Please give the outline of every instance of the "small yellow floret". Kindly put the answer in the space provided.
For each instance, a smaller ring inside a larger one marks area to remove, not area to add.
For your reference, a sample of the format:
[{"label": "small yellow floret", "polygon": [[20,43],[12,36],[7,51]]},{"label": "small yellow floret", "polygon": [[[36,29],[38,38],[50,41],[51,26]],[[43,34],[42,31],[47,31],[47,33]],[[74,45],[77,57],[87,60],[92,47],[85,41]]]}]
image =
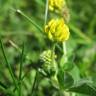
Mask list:
[{"label": "small yellow floret", "polygon": [[63,6],[65,5],[65,1],[63,0],[49,0],[49,10],[53,11],[56,10],[62,10]]},{"label": "small yellow floret", "polygon": [[50,40],[60,42],[64,42],[62,41],[68,40],[70,34],[68,26],[65,24],[63,19],[55,19],[57,20],[53,19],[50,21],[49,21],[48,25],[45,26],[45,32]]}]

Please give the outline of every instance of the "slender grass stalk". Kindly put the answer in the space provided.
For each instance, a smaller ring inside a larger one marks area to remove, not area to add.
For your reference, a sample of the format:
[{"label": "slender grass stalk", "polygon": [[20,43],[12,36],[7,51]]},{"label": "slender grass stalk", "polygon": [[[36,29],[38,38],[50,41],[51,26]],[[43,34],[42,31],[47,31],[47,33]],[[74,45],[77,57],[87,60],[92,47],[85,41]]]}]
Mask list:
[{"label": "slender grass stalk", "polygon": [[19,73],[19,96],[22,96],[22,76],[23,66],[23,62],[24,50],[24,44],[23,44],[21,56],[21,60]]},{"label": "slender grass stalk", "polygon": [[31,96],[33,96],[34,90],[36,83],[38,75],[38,72],[36,71],[33,84],[31,94]]},{"label": "slender grass stalk", "polygon": [[48,16],[48,4],[49,0],[46,0],[45,12],[45,15],[44,26],[46,25]]},{"label": "slender grass stalk", "polygon": [[[18,50],[19,53],[20,51],[22,59],[21,60],[23,60],[23,58],[28,59],[26,60],[30,60],[27,55],[24,54],[24,47],[23,45],[23,49],[21,49],[18,47],[19,46],[14,43],[15,42],[10,41],[10,44],[15,48]],[[35,92],[33,92],[36,84],[37,77],[37,73],[38,73],[36,69],[36,73],[34,79],[34,83],[33,84],[31,94],[30,92],[31,96],[33,96],[31,95]],[[24,78],[26,75],[26,74],[23,76],[19,75],[20,81],[21,82]],[[21,73],[22,71],[22,65],[21,63],[20,66],[20,70],[21,70],[19,74],[23,74]],[[22,63],[22,61],[20,62]],[[22,52],[22,53],[21,54],[21,52]],[[22,57],[22,55],[23,55],[23,56]],[[20,86],[19,87],[20,89]],[[19,96],[20,96],[20,95],[19,94]]]},{"label": "slender grass stalk", "polygon": [[21,80],[22,74],[23,62],[24,50],[24,44],[23,44],[21,56],[21,60],[20,67],[19,76],[19,80]]},{"label": "slender grass stalk", "polygon": [[16,10],[16,12],[20,14],[24,17],[30,22],[41,32],[43,31],[41,27],[35,23],[36,22],[31,19],[20,10]]},{"label": "slender grass stalk", "polygon": [[33,24],[31,25],[33,25],[41,32],[43,32],[42,28],[36,23],[35,22],[35,21],[31,19],[31,18],[26,15],[20,10],[19,9],[17,10],[13,8],[10,9],[18,13],[24,17],[31,23]]},{"label": "slender grass stalk", "polygon": [[14,84],[17,90],[18,90],[18,88],[17,83],[15,78],[10,64],[8,63],[7,58],[5,54],[4,48],[2,43],[1,36],[0,38],[0,44],[3,55],[7,66],[8,66],[8,69],[11,76]]}]

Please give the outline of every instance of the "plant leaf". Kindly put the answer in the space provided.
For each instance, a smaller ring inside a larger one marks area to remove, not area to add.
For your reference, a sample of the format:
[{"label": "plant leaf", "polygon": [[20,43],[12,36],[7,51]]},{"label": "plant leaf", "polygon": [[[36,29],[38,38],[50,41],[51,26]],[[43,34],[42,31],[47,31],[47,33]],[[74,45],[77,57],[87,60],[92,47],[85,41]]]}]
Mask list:
[{"label": "plant leaf", "polygon": [[71,75],[66,72],[62,71],[64,70],[59,70],[58,75],[57,75],[60,86],[61,89],[65,89],[69,88],[73,85],[74,81]]},{"label": "plant leaf", "polygon": [[91,96],[96,96],[96,89],[91,83],[87,83],[91,81],[90,80],[88,81],[83,81],[82,79],[82,82],[77,82],[79,83],[73,86],[73,87],[69,89],[69,91],[78,93],[85,94]]}]

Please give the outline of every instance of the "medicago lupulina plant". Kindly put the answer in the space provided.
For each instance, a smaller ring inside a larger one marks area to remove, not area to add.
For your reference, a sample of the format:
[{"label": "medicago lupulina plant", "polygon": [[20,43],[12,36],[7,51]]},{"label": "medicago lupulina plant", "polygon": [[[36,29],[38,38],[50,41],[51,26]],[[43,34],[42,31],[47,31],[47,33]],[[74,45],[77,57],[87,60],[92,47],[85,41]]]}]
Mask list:
[{"label": "medicago lupulina plant", "polygon": [[[37,29],[36,28],[36,32],[37,30],[41,32],[40,34],[43,34],[44,38],[49,44],[46,49],[42,48],[43,49],[41,53],[38,57],[39,57],[39,63],[34,67],[30,58],[34,55],[30,56],[26,55],[24,52],[24,45],[22,49],[21,49],[15,44],[11,41],[10,40],[10,44],[18,50],[21,54],[21,59],[19,76],[17,76],[18,78],[15,77],[12,70],[11,66],[8,62],[3,48],[2,41],[0,40],[1,47],[8,69],[13,81],[14,87],[12,86],[13,89],[11,90],[2,88],[3,91],[10,96],[23,96],[23,91],[21,90],[23,85],[23,83],[22,85],[23,80],[26,76],[26,72],[23,71],[23,67],[22,66],[23,60],[29,60],[31,63],[32,68],[33,69],[29,68],[30,66],[28,65],[28,72],[29,70],[33,70],[35,71],[35,75],[34,78],[32,77],[33,82],[32,85],[32,89],[29,95],[27,96],[37,96],[39,95],[35,94],[35,89],[39,86],[38,81],[42,79],[43,77],[44,81],[46,77],[49,83],[47,84],[51,83],[49,86],[51,85],[53,89],[57,92],[58,92],[57,95],[51,95],[54,96],[78,96],[74,93],[70,93],[73,92],[79,92],[84,93],[84,91],[80,90],[79,91],[81,85],[81,88],[83,83],[84,85],[83,86],[91,89],[91,91],[95,91],[94,90],[94,88],[88,85],[85,84],[85,80],[82,82],[84,83],[80,82],[80,85],[78,88],[79,83],[77,83],[81,78],[77,67],[70,59],[70,54],[67,52],[68,50],[67,44],[69,43],[68,41],[70,38],[70,30],[68,25],[70,18],[69,10],[65,1],[66,0],[46,0],[45,12],[44,25],[43,27],[39,26],[35,21],[27,16],[20,10],[16,10],[12,8],[12,10],[20,14],[33,24]],[[38,88],[42,91],[43,89],[42,87]],[[41,0],[41,2],[45,3],[45,1]],[[0,86],[1,85],[5,86],[0,82]],[[42,75],[42,78],[39,78],[41,75]],[[23,75],[22,77],[22,73],[25,73]],[[95,94],[96,92],[96,91],[94,92],[93,93]],[[45,95],[41,95],[39,96],[43,96]],[[94,95],[92,95],[92,96],[96,96]],[[35,0],[38,1],[40,0]],[[56,94],[55,91],[54,93]],[[85,37],[84,35],[83,37]],[[43,82],[45,83],[45,81]],[[76,83],[76,87],[75,85]],[[49,91],[51,91],[50,89]],[[26,96],[25,94],[24,96]],[[50,96],[49,94],[48,96]]]},{"label": "medicago lupulina plant", "polygon": [[[61,72],[62,70],[61,75],[63,71],[64,74],[64,67],[65,65],[68,61],[66,46],[66,41],[69,39],[70,35],[69,28],[65,19],[61,14],[63,14],[64,7],[65,9],[67,6],[65,1],[63,0],[49,0],[48,4],[48,8],[49,10],[46,9],[46,14],[51,12],[59,14],[59,16],[52,16],[49,21],[45,24],[44,32],[47,38],[52,42],[52,46],[51,47],[53,48],[48,49],[41,53],[40,57],[40,61],[41,60],[43,64],[42,65],[42,69],[45,73],[44,74],[50,77],[52,83],[54,87],[58,88],[59,90],[62,86],[58,83],[60,83],[59,80],[61,78],[58,78],[60,74],[60,70]],[[59,57],[58,56],[55,52],[55,49],[56,45],[60,44],[58,43],[62,44],[63,48],[62,47],[63,52],[63,56],[62,56],[60,61],[58,62],[55,60]],[[70,18],[68,17],[66,16],[70,16],[69,15],[69,13],[67,12],[65,13],[68,13],[68,15],[65,16],[67,17],[65,18]],[[63,77],[62,77],[63,79],[65,78]],[[60,63],[61,61],[61,65]]]},{"label": "medicago lupulina plant", "polygon": [[[48,49],[43,51],[40,55],[40,57],[41,67],[36,70],[36,74],[33,85],[32,92],[31,96],[32,96],[33,92],[37,77],[37,74],[38,72],[42,74],[49,79],[54,87],[59,90],[59,88],[62,92],[61,88],[62,89],[66,88],[60,83],[62,78],[61,77],[63,76],[59,76],[62,74],[64,75],[64,69],[63,71],[64,66],[67,62],[68,61],[67,54],[66,46],[66,42],[69,38],[70,35],[69,28],[66,21],[67,19],[65,18],[68,18],[67,15],[69,16],[69,13],[64,11],[67,8],[66,3],[64,0],[46,0],[45,18],[45,23],[43,29],[37,24],[27,16],[20,10],[16,10],[12,8],[12,10],[20,14],[33,24],[40,32],[43,32],[46,37],[52,44],[51,43],[51,48]],[[21,58],[19,79],[15,77],[11,68],[11,66],[8,62],[6,57],[2,43],[2,41],[0,41],[2,51],[7,65],[8,66],[9,72],[13,80],[14,86],[15,86],[14,91],[15,92],[11,92],[11,89],[9,94],[13,96],[13,94],[17,96],[18,93],[18,96],[22,96],[22,94],[21,89],[22,85],[21,83],[23,79],[22,74],[22,66],[23,60],[24,58],[29,59],[24,53],[24,45],[22,50],[16,45],[12,42],[10,42],[12,46],[19,50],[22,54]],[[62,59],[61,61],[57,62],[58,55],[56,54],[55,49],[57,44],[62,44],[63,48],[62,47],[63,54]],[[48,18],[49,20],[48,16],[51,12],[54,14],[56,14],[56,16],[52,16],[49,21]],[[68,14],[64,17],[64,12]],[[60,64],[58,64],[62,61],[64,61]],[[60,73],[61,71],[61,74]]]}]

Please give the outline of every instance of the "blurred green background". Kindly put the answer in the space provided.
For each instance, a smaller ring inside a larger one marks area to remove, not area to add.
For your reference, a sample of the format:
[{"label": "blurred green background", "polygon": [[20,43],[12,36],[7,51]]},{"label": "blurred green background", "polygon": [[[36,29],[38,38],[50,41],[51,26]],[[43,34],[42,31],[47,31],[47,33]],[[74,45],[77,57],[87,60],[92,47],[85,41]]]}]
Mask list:
[{"label": "blurred green background", "polygon": [[[33,69],[40,66],[39,62],[39,56],[42,51],[46,49],[50,48],[50,42],[45,38],[43,34],[36,29],[31,23],[22,16],[13,10],[14,9],[19,9],[22,11],[33,20],[40,26],[44,29],[45,0],[0,0],[0,35],[2,38],[6,55],[9,63],[11,64],[14,71],[15,76],[18,76],[18,73],[20,61],[20,52],[18,51],[18,47],[22,49],[22,45],[24,42],[25,46],[25,51],[23,52],[27,55],[30,60],[24,60],[23,65],[23,73],[27,74],[23,81],[23,96],[31,96],[32,87],[34,79],[35,70]],[[71,32],[70,38],[67,43],[67,47],[68,53],[70,56],[69,60],[73,62],[78,66],[80,73],[80,77],[83,78],[87,78],[91,79],[96,85],[96,0],[66,0],[69,10],[70,16],[70,20],[68,24],[70,29],[70,34]],[[34,89],[34,96],[63,96],[58,94],[60,93],[49,83],[47,79],[42,76],[39,76],[38,83],[38,89],[37,87],[35,91]],[[4,83],[7,87],[12,88],[13,88],[12,83],[12,81],[6,65],[2,53],[1,48],[0,51],[0,82]],[[4,92],[0,91],[0,96],[5,96]],[[57,51],[58,55],[63,53],[58,52],[59,49],[57,47]],[[86,96],[84,95],[79,95],[81,94],[75,96]]]}]

